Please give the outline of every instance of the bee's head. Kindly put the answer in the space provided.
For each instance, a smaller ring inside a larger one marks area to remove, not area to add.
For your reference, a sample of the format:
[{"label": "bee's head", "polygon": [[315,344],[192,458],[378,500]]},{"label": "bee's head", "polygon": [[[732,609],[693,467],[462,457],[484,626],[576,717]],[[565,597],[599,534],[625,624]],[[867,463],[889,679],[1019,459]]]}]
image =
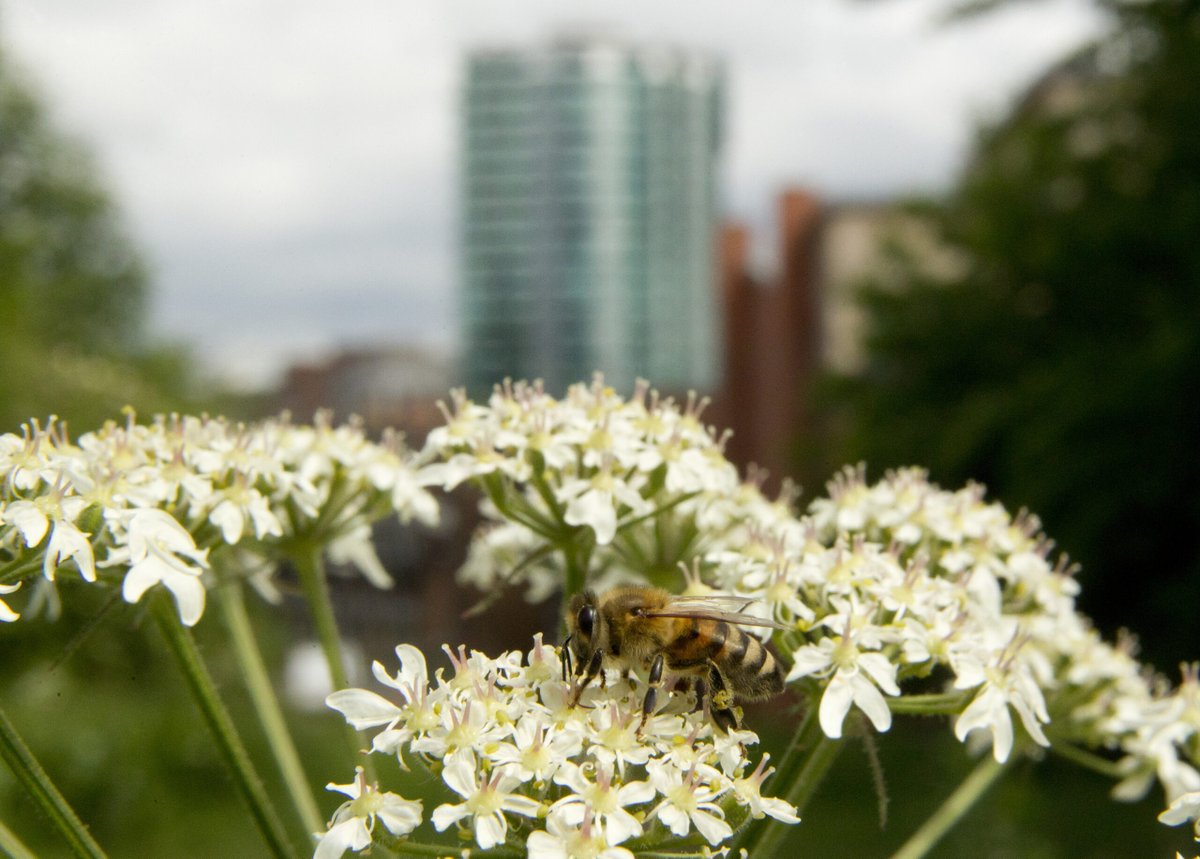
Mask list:
[{"label": "bee's head", "polygon": [[568,605],[566,622],[569,633],[569,645],[574,655],[578,660],[585,661],[595,649],[598,629],[600,622],[595,592],[589,591],[573,596]]}]

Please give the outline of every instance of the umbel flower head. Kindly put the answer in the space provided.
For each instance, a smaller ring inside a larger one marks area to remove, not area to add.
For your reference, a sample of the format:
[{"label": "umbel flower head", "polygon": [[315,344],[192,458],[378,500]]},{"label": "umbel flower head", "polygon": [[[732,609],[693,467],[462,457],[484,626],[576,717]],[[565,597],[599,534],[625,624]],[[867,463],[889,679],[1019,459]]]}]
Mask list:
[{"label": "umbel flower head", "polygon": [[[326,701],[359,730],[373,730],[371,753],[396,756],[403,766],[425,768],[439,775],[447,800],[433,808],[429,821],[439,833],[455,828],[480,848],[525,844],[531,856],[631,856],[622,846],[636,839],[642,850],[685,841],[697,848],[721,846],[745,818],[768,815],[791,824],[799,821],[794,808],[782,800],[761,795],[761,786],[769,771],[752,765],[745,748],[758,742],[752,731],[717,734],[688,695],[673,695],[640,727],[645,686],[609,671],[602,686],[590,686],[573,706],[574,681],[563,680],[559,648],[545,645],[538,634],[529,653],[509,652],[492,659],[477,651],[447,650],[452,671],[438,670],[431,679],[422,652],[405,644],[397,648],[400,668],[393,674],[378,662],[372,669],[388,695],[359,688],[333,692]],[[337,843],[356,850],[364,848],[340,838]],[[343,821],[334,820],[326,840]]]},{"label": "umbel flower head", "polygon": [[[530,599],[541,600],[556,592],[563,579],[561,561],[537,549],[569,536],[589,551],[592,586],[644,579],[644,573],[629,564],[629,549],[646,534],[673,527],[695,535],[694,519],[708,499],[735,495],[739,482],[736,469],[723,454],[724,439],[700,421],[706,401],[692,397],[683,407],[640,383],[627,401],[596,377],[591,385],[574,384],[561,400],[548,395],[537,382],[499,385],[486,404],[473,403],[460,389],[443,408],[447,423],[429,434],[422,457],[436,462],[427,473],[448,491],[469,480],[484,490],[486,522],[473,545],[461,578],[485,591],[506,584],[525,584]],[[689,560],[695,552],[659,560],[669,573],[677,560]]]},{"label": "umbel flower head", "polygon": [[1176,689],[1138,663],[1128,642],[1106,643],[1076,607],[1075,567],[1055,552],[1034,515],[1012,515],[975,484],[949,491],[931,483],[923,469],[902,469],[869,484],[862,467],[845,469],[802,514],[792,509],[790,494],[768,500],[753,481],[741,481],[722,453],[722,435],[702,425],[696,400],[683,407],[655,396],[643,382],[626,401],[597,379],[590,385],[576,385],[559,401],[533,383],[499,385],[485,405],[456,393],[444,427],[430,435],[424,455],[442,460],[431,472],[447,489],[471,479],[485,492],[484,513],[494,521],[477,534],[460,577],[487,591],[522,582],[530,599],[544,599],[568,582],[571,557],[587,564],[587,585],[599,591],[619,581],[679,585],[662,579],[680,563],[688,568],[687,592],[742,595],[759,612],[788,628],[773,635],[790,684],[814,704],[825,736],[838,740],[856,712],[879,732],[890,730],[894,710],[918,706],[902,699],[914,694],[935,698],[960,741],[986,746],[999,763],[1031,747],[1066,744],[1120,756],[1119,798],[1137,798],[1157,779],[1169,801],[1200,788],[1196,757],[1200,724],[1191,675]]},{"label": "umbel flower head", "polygon": [[[389,583],[369,541],[369,523],[390,513],[432,524],[438,517],[438,504],[425,489],[423,473],[395,435],[379,443],[368,441],[358,425],[334,426],[321,414],[312,426],[297,425],[284,418],[246,425],[209,417],[157,416],[148,424],[139,424],[131,412],[123,425],[113,422],[72,442],[64,426],[52,419],[45,427],[32,420],[21,433],[0,435],[0,596],[14,593],[21,579],[39,575],[46,587],[65,574],[118,587],[127,602],[137,602],[153,585],[162,584],[174,595],[183,623],[194,624],[203,613],[212,554],[237,548],[277,560],[298,537],[328,548],[332,554],[355,561],[369,578],[381,585]],[[0,621],[15,621],[19,612],[0,601]]]}]

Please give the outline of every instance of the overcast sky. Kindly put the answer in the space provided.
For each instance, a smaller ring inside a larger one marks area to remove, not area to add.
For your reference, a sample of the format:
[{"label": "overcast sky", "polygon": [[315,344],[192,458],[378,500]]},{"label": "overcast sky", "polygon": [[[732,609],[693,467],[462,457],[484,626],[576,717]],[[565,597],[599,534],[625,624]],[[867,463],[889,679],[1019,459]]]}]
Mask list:
[{"label": "overcast sky", "polygon": [[723,182],[727,215],[769,231],[774,196],[784,184],[803,184],[832,199],[875,197],[943,188],[952,180],[976,125],[997,113],[1047,65],[1098,31],[1102,21],[1084,0],[1042,0],[951,27],[937,24],[945,0],[639,0],[354,0],[344,3],[292,0],[0,0],[0,41],[49,103],[55,122],[89,144],[154,272],[153,323],[162,337],[187,341],[209,371],[248,387],[272,384],[287,362],[319,358],[342,346],[418,341],[451,350],[458,340],[454,318],[459,82],[464,52],[479,44],[530,43],[577,24],[614,26],[631,39],[701,47],[724,58],[730,80]]}]

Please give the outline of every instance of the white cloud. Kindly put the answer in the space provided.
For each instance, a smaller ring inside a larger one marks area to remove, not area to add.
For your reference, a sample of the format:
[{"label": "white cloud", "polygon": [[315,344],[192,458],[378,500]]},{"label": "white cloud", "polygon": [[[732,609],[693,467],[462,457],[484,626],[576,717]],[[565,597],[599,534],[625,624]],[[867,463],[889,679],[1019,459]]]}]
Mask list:
[{"label": "white cloud", "polygon": [[961,155],[974,117],[995,113],[1037,71],[1097,30],[1098,15],[1081,0],[1023,4],[973,23],[941,28],[933,21],[944,0],[756,0],[732,6],[723,0],[606,0],[507,0],[362,0],[349,4],[301,0],[110,0],[77,0],[70,4],[9,0],[0,13],[5,43],[45,91],[59,124],[91,142],[159,276],[155,316],[165,335],[186,337],[249,383],[269,381],[284,360],[321,346],[418,332],[440,343],[452,339],[458,80],[463,54],[472,45],[541,39],[572,22],[613,22],[630,37],[707,48],[725,57],[730,73],[726,176],[731,214],[761,223],[780,184],[800,180],[834,196],[877,194],[946,185]]}]

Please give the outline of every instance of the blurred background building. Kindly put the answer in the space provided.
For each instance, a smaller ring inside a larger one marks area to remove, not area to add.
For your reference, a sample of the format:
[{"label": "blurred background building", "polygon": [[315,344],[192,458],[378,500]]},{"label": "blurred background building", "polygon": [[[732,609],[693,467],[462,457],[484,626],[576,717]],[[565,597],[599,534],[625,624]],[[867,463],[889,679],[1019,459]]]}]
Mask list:
[{"label": "blurred background building", "polygon": [[664,390],[715,389],[722,367],[719,306],[715,294],[716,167],[721,143],[723,71],[708,54],[671,48],[635,46],[607,36],[589,34],[561,38],[539,46],[477,50],[468,58],[463,97],[462,325],[465,380],[472,394],[483,394],[504,377],[542,378],[554,393],[600,369],[619,390],[628,390],[637,376],[648,377]]},{"label": "blurred background building", "polygon": [[411,442],[417,442],[443,418],[435,403],[455,384],[449,358],[432,350],[415,346],[346,349],[321,362],[297,364],[288,368],[281,388],[272,404],[275,410],[288,410],[298,421],[309,422],[320,409],[330,411],[334,420],[340,422],[355,416],[362,420],[370,433],[377,434],[387,427],[399,428],[408,434]]}]

